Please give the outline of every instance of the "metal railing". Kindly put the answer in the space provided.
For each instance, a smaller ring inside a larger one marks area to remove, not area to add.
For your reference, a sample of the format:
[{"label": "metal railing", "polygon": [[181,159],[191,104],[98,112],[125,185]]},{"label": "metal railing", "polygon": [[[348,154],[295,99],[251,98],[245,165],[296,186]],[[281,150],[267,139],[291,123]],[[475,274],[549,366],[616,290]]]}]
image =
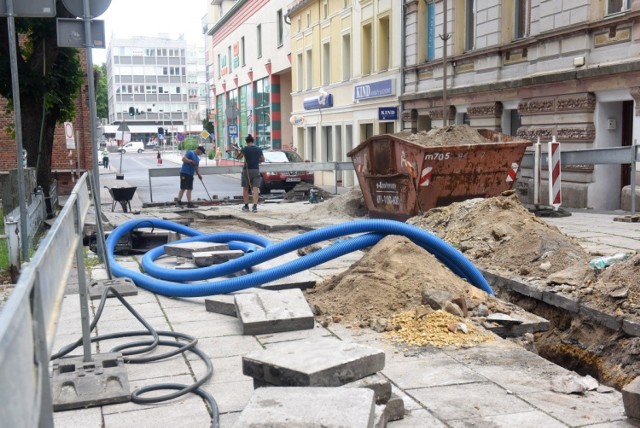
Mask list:
[{"label": "metal railing", "polygon": [[[274,164],[264,163],[260,165],[260,172],[278,172],[301,171],[334,171],[336,175],[335,186],[335,192],[337,195],[337,176],[342,171],[353,171],[354,167],[352,161],[346,162],[309,162],[287,163]],[[240,174],[242,171],[242,164],[233,166],[207,166],[199,168],[201,175],[224,174]],[[152,177],[175,177],[179,175],[180,168],[164,168],[149,169],[148,172],[150,195],[150,201],[153,202]]]},{"label": "metal railing", "polygon": [[[627,164],[631,165],[630,183],[631,193],[631,212],[636,213],[636,193],[634,190],[636,187],[636,162],[640,161],[640,156],[637,145],[629,146],[589,149],[561,152],[561,166],[574,165],[598,165],[613,164],[618,165]],[[534,152],[526,152],[521,163],[521,168],[534,168]],[[548,168],[548,158],[544,152],[540,159],[540,168]]]},{"label": "metal railing", "polygon": [[[27,237],[29,248],[35,247],[35,239],[42,227],[47,216],[47,211],[45,203],[45,198],[42,189],[38,188],[38,190],[32,194],[31,201],[26,207],[27,219],[26,225],[27,229],[25,236]],[[18,238],[23,235],[19,232],[20,218],[20,207],[15,207],[9,214],[5,216],[5,227],[8,238],[8,243],[9,259],[12,267],[19,271],[19,257],[21,250],[21,245]]]},{"label": "metal railing", "polygon": [[0,413],[3,426],[29,426],[53,427],[53,404],[49,375],[49,360],[68,277],[75,259],[79,277],[84,278],[84,251],[82,245],[83,228],[91,202],[88,184],[89,176],[86,172],[77,183],[51,229],[40,243],[35,254],[22,271],[19,279],[0,314],[0,397]]}]

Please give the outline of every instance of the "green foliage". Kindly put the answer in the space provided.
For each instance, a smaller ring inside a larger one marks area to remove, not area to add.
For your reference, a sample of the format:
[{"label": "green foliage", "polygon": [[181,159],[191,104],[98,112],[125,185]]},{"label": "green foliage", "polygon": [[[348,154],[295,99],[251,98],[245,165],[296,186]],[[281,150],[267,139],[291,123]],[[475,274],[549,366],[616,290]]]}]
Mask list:
[{"label": "green foliage", "polygon": [[215,154],[213,150],[209,150],[208,155],[207,153],[207,157],[209,160],[213,160],[215,156]]},{"label": "green foliage", "polygon": [[208,118],[202,120],[203,129],[210,133],[213,136],[215,134],[215,130],[214,126],[212,122],[208,120]]},{"label": "green foliage", "polygon": [[96,110],[98,118],[103,119],[108,118],[108,98],[107,81],[106,77],[107,75],[106,64],[102,64],[101,66],[94,66],[94,75],[97,75],[98,79],[96,79]]},{"label": "green foliage", "polygon": [[194,150],[199,146],[198,140],[195,138],[191,137],[187,137],[181,144],[181,146],[183,151]]}]

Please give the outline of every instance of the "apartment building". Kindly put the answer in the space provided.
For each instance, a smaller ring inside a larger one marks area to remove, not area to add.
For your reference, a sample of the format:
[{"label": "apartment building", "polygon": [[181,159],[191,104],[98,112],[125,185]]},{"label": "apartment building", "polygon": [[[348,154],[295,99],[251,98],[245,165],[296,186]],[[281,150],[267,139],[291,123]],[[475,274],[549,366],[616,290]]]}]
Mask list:
[{"label": "apartment building", "polygon": [[[401,88],[403,23],[402,2],[386,0],[300,0],[290,5],[287,16],[291,23],[292,88],[293,122],[297,124],[293,134],[294,143],[306,159],[319,162],[350,161],[346,154],[358,144],[371,136],[400,130],[400,106],[399,97]],[[316,184],[334,185],[336,180],[334,172],[316,173]],[[344,187],[357,184],[354,173],[344,173],[336,178]]]},{"label": "apartment building", "polygon": [[291,105],[290,25],[285,15],[289,1],[277,0],[212,0],[207,19],[211,23],[208,31],[209,83],[213,96],[215,113],[213,117],[216,133],[217,143],[223,152],[227,152],[230,144],[244,143],[244,137],[250,133],[255,137],[258,146],[280,149],[291,148],[293,142],[290,122]]},{"label": "apartment building", "polygon": [[[109,121],[111,125],[105,126],[105,134],[122,140],[121,135],[117,130],[124,121],[131,133],[131,139],[146,142],[157,137],[169,139],[180,134],[199,134],[202,130],[202,119],[206,111],[206,87],[204,51],[188,44],[184,39],[173,39],[161,35],[157,37],[111,38],[107,53],[107,74]],[[129,114],[132,106],[134,110],[134,115]]]},{"label": "apartment building", "polygon": [[[489,128],[535,141],[548,142],[555,136],[565,150],[624,146],[633,144],[640,135],[640,0],[576,0],[571,2],[552,0],[404,0],[405,62],[401,97],[404,127],[421,130],[452,123],[469,123],[472,127]],[[631,181],[629,165],[572,165],[562,167],[563,206],[602,209],[617,209],[621,207],[621,189]],[[532,171],[524,170],[518,184],[519,195],[527,202],[532,202]],[[546,195],[546,175],[543,171],[543,195]]]}]

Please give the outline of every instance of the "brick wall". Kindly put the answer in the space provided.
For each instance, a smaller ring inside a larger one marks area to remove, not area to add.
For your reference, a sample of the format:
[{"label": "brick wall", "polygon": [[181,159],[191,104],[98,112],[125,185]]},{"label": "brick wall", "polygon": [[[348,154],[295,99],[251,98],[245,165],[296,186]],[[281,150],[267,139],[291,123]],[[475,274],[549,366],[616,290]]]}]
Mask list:
[{"label": "brick wall", "polygon": [[[51,164],[52,178],[58,180],[58,192],[62,195],[69,194],[75,184],[76,172],[79,168],[79,174],[92,169],[92,155],[91,140],[89,132],[89,112],[87,87],[85,82],[75,103],[76,115],[72,121],[76,140],[76,149],[70,151],[66,146],[63,125],[59,125],[55,132],[54,144]],[[16,143],[14,138],[6,132],[6,127],[15,119],[13,114],[5,115],[7,100],[0,96],[0,171],[8,171],[17,167],[16,158]],[[86,71],[86,56],[84,50],[80,50],[82,70]]]}]

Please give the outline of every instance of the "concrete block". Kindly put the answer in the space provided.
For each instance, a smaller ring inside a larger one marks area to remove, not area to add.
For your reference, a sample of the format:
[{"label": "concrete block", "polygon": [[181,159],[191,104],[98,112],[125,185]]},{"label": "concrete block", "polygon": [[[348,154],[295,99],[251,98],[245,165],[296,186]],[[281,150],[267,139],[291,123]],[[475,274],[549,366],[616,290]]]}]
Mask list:
[{"label": "concrete block", "polygon": [[640,377],[636,377],[635,379],[624,387],[622,391],[623,403],[626,415],[630,418],[636,419],[640,420]]},{"label": "concrete block", "polygon": [[362,345],[332,340],[328,338],[321,338],[308,341],[296,341],[275,344],[267,349],[247,354],[242,359],[243,374],[278,386],[340,386],[376,373],[384,368],[385,355],[383,351]]},{"label": "concrete block", "polygon": [[234,317],[237,317],[235,301],[235,295],[245,293],[249,293],[270,292],[258,287],[248,289],[229,294],[214,295],[204,299],[206,311]]},{"label": "concrete block", "polygon": [[228,245],[226,244],[205,242],[188,242],[184,243],[175,243],[164,245],[165,254],[178,257],[192,258],[192,254],[195,252],[212,251],[228,250]]},{"label": "concrete block", "polygon": [[256,389],[247,405],[234,424],[232,428],[265,427],[286,427],[290,426],[301,427],[373,427],[374,419],[374,400],[372,391],[365,389],[307,388],[296,387],[284,388],[277,388],[267,387]]},{"label": "concrete block", "polygon": [[241,250],[219,250],[215,251],[203,251],[193,252],[193,260],[196,265],[200,267],[210,266],[212,265],[224,263],[230,260],[239,258],[243,256],[244,252]]},{"label": "concrete block", "polygon": [[622,324],[622,328],[623,332],[631,336],[633,336],[640,337],[640,323],[625,319]]},{"label": "concrete block", "polygon": [[555,293],[544,291],[542,294],[542,301],[556,307],[575,313],[579,313],[579,304],[577,300],[568,296],[559,293]]},{"label": "concrete block", "polygon": [[528,297],[531,297],[538,300],[542,300],[542,291],[531,285],[510,279],[508,279],[487,271],[481,271],[485,278],[493,288],[499,288],[511,290]]},{"label": "concrete block", "polygon": [[581,315],[585,316],[586,318],[590,319],[603,326],[618,332],[622,327],[622,320],[616,316],[610,315],[600,311],[595,308],[585,304],[581,304],[579,310]]},{"label": "concrete block", "polygon": [[519,324],[501,325],[497,323],[487,322],[483,323],[484,327],[501,337],[516,337],[521,336],[527,333],[534,333],[548,330],[550,326],[549,321],[536,315],[523,310],[519,310],[511,314],[511,317],[522,322]]},{"label": "concrete block", "polygon": [[374,374],[344,385],[345,388],[350,387],[367,388],[374,391],[376,404],[386,404],[392,396],[392,387],[390,381],[384,376],[379,373]]},{"label": "concrete block", "polygon": [[388,421],[387,416],[385,412],[385,405],[379,405],[379,404],[375,406],[374,413],[374,422],[373,427],[376,428],[385,428],[387,425]]},{"label": "concrete block", "polygon": [[257,293],[235,294],[236,313],[242,324],[244,335],[264,334],[305,329],[312,329],[314,325],[314,315],[301,290],[297,289]]},{"label": "concrete block", "polygon": [[404,400],[394,393],[386,404],[385,408],[385,412],[387,421],[395,421],[403,419],[405,413]]}]

